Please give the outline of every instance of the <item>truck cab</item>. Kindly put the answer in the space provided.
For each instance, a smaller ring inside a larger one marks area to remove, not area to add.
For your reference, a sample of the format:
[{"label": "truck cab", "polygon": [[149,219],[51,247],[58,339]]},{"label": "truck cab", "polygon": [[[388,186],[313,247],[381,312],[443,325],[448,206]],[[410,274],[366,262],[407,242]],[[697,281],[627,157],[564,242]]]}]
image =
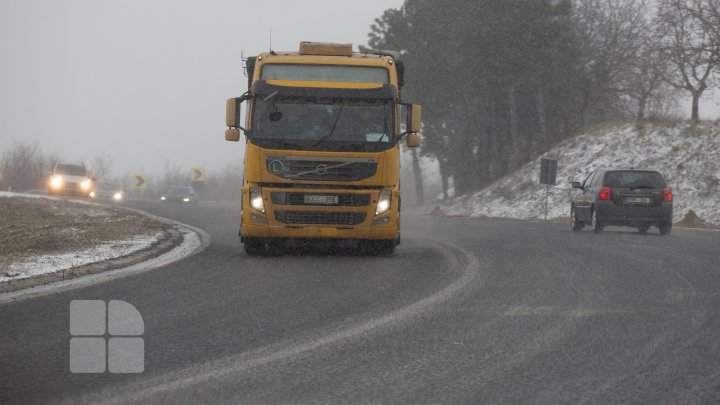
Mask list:
[{"label": "truck cab", "polygon": [[[247,254],[258,254],[280,247],[289,239],[356,239],[362,247],[374,252],[391,254],[400,240],[400,141],[404,138],[408,147],[420,146],[420,106],[400,102],[402,67],[397,55],[390,52],[353,53],[351,45],[301,42],[299,52],[271,52],[247,59],[249,91],[245,95],[227,100],[226,140],[239,142],[241,130],[246,136],[241,211],[240,235]],[[244,126],[240,121],[240,105],[247,102]]]}]

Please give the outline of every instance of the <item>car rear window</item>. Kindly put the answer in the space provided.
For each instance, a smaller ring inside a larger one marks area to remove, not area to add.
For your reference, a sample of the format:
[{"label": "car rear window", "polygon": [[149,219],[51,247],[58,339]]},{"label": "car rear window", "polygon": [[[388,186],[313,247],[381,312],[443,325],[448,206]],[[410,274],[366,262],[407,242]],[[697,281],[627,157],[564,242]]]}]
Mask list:
[{"label": "car rear window", "polygon": [[663,188],[667,186],[662,175],[656,172],[638,171],[613,171],[607,173],[605,177],[604,185],[609,187],[620,188]]}]

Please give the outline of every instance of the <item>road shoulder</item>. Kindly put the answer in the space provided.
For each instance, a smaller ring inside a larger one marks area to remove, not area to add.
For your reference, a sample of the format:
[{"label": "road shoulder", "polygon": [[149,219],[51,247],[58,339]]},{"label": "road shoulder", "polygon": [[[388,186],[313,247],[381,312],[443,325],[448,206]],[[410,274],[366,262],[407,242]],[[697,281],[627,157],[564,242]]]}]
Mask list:
[{"label": "road shoulder", "polygon": [[[52,292],[100,282],[128,275],[135,272],[153,269],[188,257],[204,249],[210,243],[210,237],[204,231],[179,222],[149,214],[145,212],[127,207],[108,207],[84,201],[70,201],[69,204],[89,204],[95,209],[107,208],[116,212],[120,211],[132,217],[152,222],[155,227],[153,234],[149,237],[145,235],[147,242],[130,251],[108,259],[90,260],[84,263],[57,271],[27,276],[0,283],[0,302],[14,301],[23,297],[40,295]],[[59,199],[49,199],[57,203]],[[63,255],[68,256],[67,251]]]}]

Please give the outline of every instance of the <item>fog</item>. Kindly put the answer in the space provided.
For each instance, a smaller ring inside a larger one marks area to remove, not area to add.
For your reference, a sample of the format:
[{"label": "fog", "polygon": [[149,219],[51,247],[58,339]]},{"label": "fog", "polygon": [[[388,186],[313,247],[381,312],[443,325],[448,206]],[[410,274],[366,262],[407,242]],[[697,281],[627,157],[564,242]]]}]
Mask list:
[{"label": "fog", "polygon": [[242,72],[241,49],[247,57],[269,49],[271,41],[273,50],[295,50],[301,40],[366,44],[370,25],[385,9],[402,6],[402,0],[370,0],[350,2],[326,0],[306,1],[215,1],[203,2],[180,0],[101,2],[90,0],[1,0],[0,5],[0,126],[0,151],[16,140],[38,141],[42,148],[69,160],[89,160],[102,153],[110,156],[115,172],[159,170],[167,164],[183,167],[202,166],[210,169],[241,160],[243,144],[227,143],[223,139],[225,99],[242,94],[246,89],[246,80]]}]

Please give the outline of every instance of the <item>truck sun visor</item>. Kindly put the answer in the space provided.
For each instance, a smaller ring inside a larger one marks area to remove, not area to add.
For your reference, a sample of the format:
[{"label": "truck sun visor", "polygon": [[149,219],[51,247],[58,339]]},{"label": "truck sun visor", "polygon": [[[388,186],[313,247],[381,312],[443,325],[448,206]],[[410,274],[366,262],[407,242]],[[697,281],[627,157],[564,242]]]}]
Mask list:
[{"label": "truck sun visor", "polygon": [[366,99],[391,99],[397,97],[397,89],[386,83],[381,87],[370,89],[327,88],[323,88],[311,87],[313,88],[299,87],[279,86],[271,84],[263,80],[257,80],[252,86],[252,93],[265,95],[276,94],[282,96],[307,96],[318,97],[341,98]]}]

